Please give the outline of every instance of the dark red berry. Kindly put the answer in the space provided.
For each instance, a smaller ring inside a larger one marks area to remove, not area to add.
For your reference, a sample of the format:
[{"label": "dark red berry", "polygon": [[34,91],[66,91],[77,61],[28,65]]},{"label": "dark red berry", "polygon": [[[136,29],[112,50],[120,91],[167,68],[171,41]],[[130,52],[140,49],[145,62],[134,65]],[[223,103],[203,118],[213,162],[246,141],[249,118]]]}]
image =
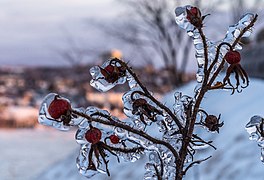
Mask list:
[{"label": "dark red berry", "polygon": [[108,73],[110,73],[114,72],[115,67],[111,65],[109,65],[104,68]]},{"label": "dark red berry", "polygon": [[191,9],[187,11],[187,18],[190,22],[194,17],[200,17],[201,15],[200,10],[196,7],[192,7]]},{"label": "dark red berry", "polygon": [[48,112],[52,118],[57,119],[61,117],[63,115],[67,115],[68,111],[72,108],[71,107],[70,103],[66,100],[65,99],[61,99],[55,98],[51,103],[48,108]]},{"label": "dark red berry", "polygon": [[101,73],[104,74],[102,75],[106,77],[111,75],[114,71],[115,67],[111,65],[106,66],[105,68],[101,68]]},{"label": "dark red berry", "polygon": [[103,68],[100,68],[101,72],[101,73],[104,77],[105,79],[108,83],[112,83],[116,82],[119,78],[119,76],[122,74],[119,72],[119,68],[111,65],[106,66],[103,70]]},{"label": "dark red berry", "polygon": [[87,131],[85,135],[86,140],[90,143],[93,144],[95,144],[99,142],[101,138],[102,134],[100,130],[97,128],[93,127]]},{"label": "dark red berry", "polygon": [[115,144],[119,143],[120,139],[119,137],[115,135],[111,135],[110,138],[111,143]]},{"label": "dark red berry", "polygon": [[230,64],[236,64],[240,62],[241,58],[240,53],[237,51],[228,51],[225,56],[226,57],[224,57],[226,61]]},{"label": "dark red berry", "polygon": [[197,28],[201,28],[203,25],[203,16],[202,18],[200,10],[196,7],[191,7],[191,8],[186,10],[187,12],[187,17],[186,17],[189,22]]}]

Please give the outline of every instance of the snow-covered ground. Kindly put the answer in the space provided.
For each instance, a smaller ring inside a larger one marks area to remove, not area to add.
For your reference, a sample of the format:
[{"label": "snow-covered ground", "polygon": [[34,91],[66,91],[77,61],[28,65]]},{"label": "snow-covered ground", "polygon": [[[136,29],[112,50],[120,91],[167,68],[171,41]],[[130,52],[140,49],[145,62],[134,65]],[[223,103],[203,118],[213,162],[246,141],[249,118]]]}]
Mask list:
[{"label": "snow-covered ground", "polygon": [[[225,124],[220,130],[220,134],[212,134],[201,128],[198,129],[199,134],[207,139],[214,139],[214,144],[218,149],[215,151],[210,149],[202,150],[195,156],[197,159],[213,155],[211,159],[191,169],[185,178],[189,180],[263,180],[264,174],[264,167],[260,160],[260,149],[255,142],[249,141],[247,132],[244,129],[245,124],[249,121],[250,117],[257,114],[263,116],[264,99],[263,95],[264,89],[264,81],[255,79],[251,79],[250,86],[241,93],[232,95],[227,91],[220,91],[216,90],[209,93],[204,100],[202,106],[208,113],[217,115],[221,113],[221,119]],[[11,179],[66,180],[83,180],[86,179],[79,174],[75,164],[75,160],[78,154],[78,150],[79,146],[75,143],[74,136],[74,132],[67,133],[44,129],[46,130],[28,130],[16,131],[0,130],[0,179]],[[93,180],[111,179],[116,180],[139,180],[143,178],[144,170],[145,156],[143,159],[133,163],[117,163],[115,157],[110,160],[110,166],[111,178],[101,175],[92,177]],[[178,90],[192,96],[193,89],[197,82],[192,82]],[[171,107],[174,102],[173,93],[169,93],[164,99],[164,103]]]},{"label": "snow-covered ground", "polygon": [[[207,161],[192,169],[190,171],[186,178],[186,179],[205,180],[264,180],[264,166],[260,160],[260,148],[258,147],[256,142],[249,141],[247,132],[245,130],[245,126],[253,115],[259,115],[264,116],[264,80],[251,79],[249,87],[243,90],[243,92],[239,94],[230,95],[230,91],[216,90],[209,93],[202,104],[202,108],[210,114],[214,114],[217,115],[221,113],[221,119],[225,124],[220,130],[220,134],[212,134],[203,129],[198,129],[199,133],[202,137],[206,137],[206,139],[213,139],[217,150],[203,150],[200,154],[198,153],[199,158],[207,157],[207,156],[212,155],[213,157]],[[189,95],[192,95],[196,82],[194,82],[185,86],[179,90]],[[164,98],[167,105],[171,105],[175,102],[172,98],[173,92]]]},{"label": "snow-covered ground", "polygon": [[74,139],[74,131],[65,133],[66,132],[60,132],[51,128],[44,128],[40,129],[13,130],[0,129],[0,180],[25,180],[36,179],[37,175],[55,163],[60,161],[64,159],[78,147]]}]

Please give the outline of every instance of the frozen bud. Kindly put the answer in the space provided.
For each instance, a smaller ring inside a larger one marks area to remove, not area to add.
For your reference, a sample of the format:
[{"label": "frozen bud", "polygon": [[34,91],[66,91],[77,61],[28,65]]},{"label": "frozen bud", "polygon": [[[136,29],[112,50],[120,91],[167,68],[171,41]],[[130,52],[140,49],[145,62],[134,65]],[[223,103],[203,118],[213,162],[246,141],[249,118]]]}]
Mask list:
[{"label": "frozen bud", "polygon": [[223,126],[223,122],[221,123],[219,123],[220,115],[218,118],[214,115],[208,115],[205,119],[204,125],[207,127],[209,131],[217,131],[219,134],[219,128]]}]

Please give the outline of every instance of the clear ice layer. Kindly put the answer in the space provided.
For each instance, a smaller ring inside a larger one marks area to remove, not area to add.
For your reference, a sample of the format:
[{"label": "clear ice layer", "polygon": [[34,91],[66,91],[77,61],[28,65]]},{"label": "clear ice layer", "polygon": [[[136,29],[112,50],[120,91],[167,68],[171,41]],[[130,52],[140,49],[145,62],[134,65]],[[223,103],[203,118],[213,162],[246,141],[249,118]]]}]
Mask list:
[{"label": "clear ice layer", "polygon": [[[197,62],[198,68],[197,72],[196,77],[198,83],[202,83],[203,81],[204,76],[205,54],[203,41],[197,28],[196,28],[191,24],[187,18],[187,13],[186,9],[189,9],[193,7],[189,5],[182,7],[177,7],[175,10],[175,15],[176,15],[175,19],[177,24],[182,28],[186,30],[187,34],[191,37],[192,37],[194,46],[196,51],[195,55]],[[253,14],[249,13],[241,17],[241,18],[237,24],[229,26],[229,28],[224,39],[216,42],[212,42],[208,39],[207,38],[205,39],[207,48],[208,48],[208,68],[215,58],[217,46],[222,42],[226,42],[232,45],[245,27],[253,20],[254,16]],[[229,50],[228,46],[223,46],[220,51],[220,54],[217,60],[217,62],[214,66],[213,71],[211,71],[212,75],[218,67],[227,51]],[[252,29],[249,29],[248,31],[244,33],[242,37],[248,37],[251,35]],[[237,43],[234,49],[239,50],[243,49],[242,48],[241,44]]]},{"label": "clear ice layer", "polygon": [[258,145],[261,149],[261,158],[260,158],[263,164],[264,164],[264,118],[263,118],[260,116],[256,115],[252,117],[246,126],[246,130],[249,134],[250,135],[249,138],[250,140],[255,141],[259,144]]},{"label": "clear ice layer", "polygon": [[[80,124],[84,119],[83,117],[80,117],[73,114],[71,114],[70,120],[68,125],[65,125],[62,120],[61,118],[56,119],[52,118],[48,111],[48,109],[50,105],[55,98],[56,97],[60,97],[58,98],[68,101],[69,103],[71,102],[67,99],[62,97],[55,93],[50,93],[45,97],[40,106],[39,114],[38,119],[39,123],[43,125],[50,126],[60,130],[66,131],[70,129],[70,126],[75,126]],[[71,108],[74,110],[81,112],[85,111],[84,110],[83,108]]]},{"label": "clear ice layer", "polygon": [[[111,60],[107,61],[100,67],[101,66],[95,66],[90,69],[90,73],[92,76],[92,80],[90,81],[90,85],[98,90],[102,92],[105,92],[109,90],[115,86],[115,85],[120,84],[124,84],[126,81],[126,76],[119,76],[116,81],[115,81],[111,83],[106,80],[106,76],[111,76],[112,73],[106,72],[105,75],[102,73],[105,68],[111,63]],[[114,66],[119,67],[120,67],[120,64],[119,66],[118,63]]]},{"label": "clear ice layer", "polygon": [[[123,84],[127,81],[130,89],[123,95],[124,113],[128,118],[125,120],[120,120],[112,115],[107,111],[92,106],[85,108],[71,108],[70,120],[65,123],[61,117],[56,119],[52,118],[48,111],[51,103],[57,96],[70,104],[69,100],[54,93],[47,95],[43,101],[40,108],[38,121],[42,124],[56,128],[60,130],[68,130],[72,126],[77,126],[77,130],[75,138],[80,147],[79,155],[76,160],[78,170],[84,176],[89,178],[99,173],[108,174],[107,169],[108,157],[116,155],[126,161],[133,162],[137,161],[144,154],[148,157],[148,161],[145,166],[146,172],[143,179],[148,180],[157,179],[160,177],[165,180],[175,179],[176,174],[176,160],[172,152],[164,145],[154,143],[145,135],[149,135],[159,141],[163,141],[173,147],[178,154],[182,146],[182,134],[173,117],[165,110],[160,107],[147,96],[140,85],[134,77],[130,70],[125,69],[116,61],[109,60],[101,66],[95,66],[90,69],[92,79],[90,83],[93,87],[102,92],[106,92],[118,84]],[[185,9],[189,9],[193,6],[177,7],[175,11],[176,17],[176,23],[182,28],[186,30],[188,35],[192,38],[195,49],[198,68],[196,76],[198,83],[195,89],[195,97],[193,98],[181,93],[175,93],[175,103],[173,107],[174,113],[182,126],[186,125],[187,117],[186,112],[188,108],[193,108],[193,103],[197,94],[199,94],[204,77],[205,55],[204,46],[208,47],[208,68],[215,58],[217,47],[221,42],[226,42],[232,44],[254,17],[254,14],[247,14],[243,16],[237,24],[230,26],[223,40],[215,42],[205,39],[205,46],[198,30],[191,24],[186,17],[187,13]],[[263,118],[255,115],[247,125],[246,128],[250,135],[250,139],[257,141],[261,149],[261,160],[264,161],[263,124]],[[101,133],[101,139],[92,145],[84,136],[93,127],[97,128]],[[185,161],[185,167],[192,163],[195,149],[203,149],[209,145],[198,144],[188,146],[188,154]],[[223,45],[216,63],[212,69],[212,74],[217,69],[229,47]],[[121,125],[135,129],[133,133],[117,126],[112,126],[115,123]],[[105,122],[113,122],[111,126],[96,122],[92,118]],[[89,117],[86,119],[73,113],[75,110]],[[249,29],[242,37],[248,37],[253,29]],[[110,137],[113,135],[118,138],[118,142],[113,142]],[[235,49],[239,50],[242,48],[240,44],[236,44]],[[111,148],[115,150],[113,154],[109,151]],[[134,151],[125,152],[124,149]],[[102,150],[100,154],[98,148]]]}]

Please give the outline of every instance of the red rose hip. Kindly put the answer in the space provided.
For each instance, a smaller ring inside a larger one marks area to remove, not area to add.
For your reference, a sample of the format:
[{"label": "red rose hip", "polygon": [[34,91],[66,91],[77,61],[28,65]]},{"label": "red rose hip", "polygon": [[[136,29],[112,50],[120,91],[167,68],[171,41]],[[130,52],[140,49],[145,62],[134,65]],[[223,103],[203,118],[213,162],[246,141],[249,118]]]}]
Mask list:
[{"label": "red rose hip", "polygon": [[192,19],[192,18],[196,17],[200,18],[201,17],[201,13],[199,9],[196,7],[191,7],[191,9],[187,11],[187,18],[190,22]]},{"label": "red rose hip", "polygon": [[114,72],[115,67],[111,65],[109,65],[104,68],[108,73],[110,73]]},{"label": "red rose hip", "polygon": [[51,103],[48,108],[48,112],[52,118],[57,119],[61,117],[63,115],[67,115],[67,112],[71,109],[71,105],[70,104],[67,100],[63,99],[59,99],[55,97],[55,98]]},{"label": "red rose hip", "polygon": [[102,76],[106,76],[104,77],[108,76],[114,72],[115,67],[111,65],[106,66],[105,68],[101,68],[101,73],[104,75]]},{"label": "red rose hip", "polygon": [[116,144],[118,144],[120,140],[120,138],[119,137],[115,135],[112,135],[108,138],[110,138],[111,143]]},{"label": "red rose hip", "polygon": [[191,7],[190,9],[186,9],[187,13],[187,16],[186,17],[189,22],[194,26],[197,28],[201,28],[203,25],[203,18],[205,18],[201,16],[201,14],[200,10],[196,7]]},{"label": "red rose hip", "polygon": [[228,51],[225,56],[226,57],[224,57],[226,61],[230,64],[236,64],[240,62],[241,58],[240,53],[237,51]]},{"label": "red rose hip", "polygon": [[85,138],[89,143],[94,144],[98,143],[100,141],[102,134],[100,130],[97,128],[93,127],[87,131],[85,135]]}]

